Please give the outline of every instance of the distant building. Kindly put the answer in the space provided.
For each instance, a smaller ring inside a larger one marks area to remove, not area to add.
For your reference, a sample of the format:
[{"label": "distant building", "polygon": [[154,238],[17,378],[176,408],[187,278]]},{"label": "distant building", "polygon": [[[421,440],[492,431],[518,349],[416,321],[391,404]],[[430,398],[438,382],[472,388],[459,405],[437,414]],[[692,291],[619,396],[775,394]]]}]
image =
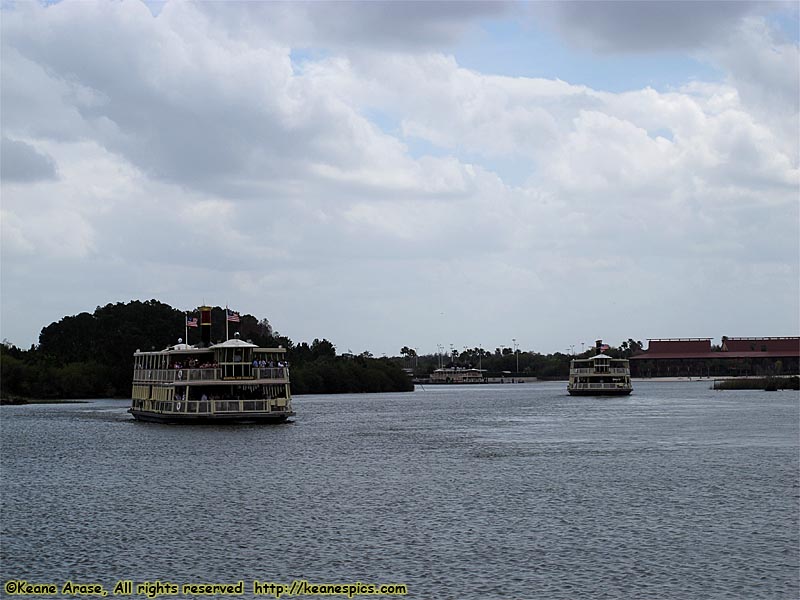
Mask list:
[{"label": "distant building", "polygon": [[730,337],[724,336],[720,347],[713,349],[710,338],[649,339],[647,351],[630,358],[633,376],[721,376],[781,374],[797,374],[800,370],[800,337]]}]

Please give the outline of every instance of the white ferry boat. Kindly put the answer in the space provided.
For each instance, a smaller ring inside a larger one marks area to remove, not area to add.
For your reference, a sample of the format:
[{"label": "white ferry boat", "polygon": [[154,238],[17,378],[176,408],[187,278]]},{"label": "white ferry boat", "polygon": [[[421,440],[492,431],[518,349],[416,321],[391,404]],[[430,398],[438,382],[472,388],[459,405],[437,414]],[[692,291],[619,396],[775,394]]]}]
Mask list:
[{"label": "white ferry boat", "polygon": [[136,420],[158,422],[282,422],[295,414],[292,410],[289,377],[284,348],[262,348],[236,338],[214,345],[210,344],[211,307],[201,307],[201,330],[202,342],[196,346],[180,343],[160,351],[135,351],[131,407],[129,411]]},{"label": "white ferry boat", "polygon": [[450,368],[443,368],[437,369],[430,375],[429,383],[443,383],[450,384],[473,383],[486,383],[485,371],[481,369],[469,368],[454,367]]},{"label": "white ferry boat", "polygon": [[575,359],[571,361],[569,379],[567,389],[570,395],[629,395],[633,390],[630,375],[630,368],[628,359],[614,359],[600,352],[600,346],[598,342],[598,354],[588,359]]}]

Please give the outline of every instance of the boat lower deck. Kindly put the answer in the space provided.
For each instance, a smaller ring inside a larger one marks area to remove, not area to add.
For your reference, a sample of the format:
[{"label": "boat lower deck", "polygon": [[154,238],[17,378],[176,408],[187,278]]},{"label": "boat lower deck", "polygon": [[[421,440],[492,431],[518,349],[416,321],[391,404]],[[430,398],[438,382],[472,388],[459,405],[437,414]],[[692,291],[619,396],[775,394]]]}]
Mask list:
[{"label": "boat lower deck", "polygon": [[592,389],[568,389],[568,393],[571,395],[590,396],[611,396],[630,395],[634,391],[630,388],[614,388]]},{"label": "boat lower deck", "polygon": [[136,420],[161,423],[179,423],[212,424],[229,423],[233,424],[254,423],[279,423],[284,422],[296,413],[292,411],[248,412],[206,413],[165,413],[141,410],[131,408],[129,411]]}]

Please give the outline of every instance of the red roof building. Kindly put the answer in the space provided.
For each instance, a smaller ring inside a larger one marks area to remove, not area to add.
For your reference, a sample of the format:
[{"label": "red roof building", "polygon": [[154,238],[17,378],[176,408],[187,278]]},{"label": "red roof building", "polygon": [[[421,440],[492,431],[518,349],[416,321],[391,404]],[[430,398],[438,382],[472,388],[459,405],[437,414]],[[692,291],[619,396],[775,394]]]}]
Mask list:
[{"label": "red roof building", "polygon": [[677,338],[675,339],[648,339],[648,348],[645,353],[632,357],[632,359],[641,359],[645,358],[652,359],[685,358],[709,358],[712,352],[711,338]]},{"label": "red roof building", "polygon": [[640,354],[630,357],[632,370],[637,374],[693,374],[707,375],[714,371],[714,375],[774,373],[774,372],[797,373],[800,369],[800,337],[784,337],[742,338],[723,337],[721,347],[713,348],[709,338],[648,339],[648,350]]},{"label": "red roof building", "polygon": [[713,352],[710,338],[648,339],[648,350],[641,354],[631,357],[631,360],[677,359],[722,359],[745,358],[800,358],[800,337],[740,338],[723,337],[721,350]]},{"label": "red roof building", "polygon": [[750,355],[800,356],[800,337],[782,337],[756,338],[748,337],[736,338],[722,337],[722,351],[726,352],[743,353]]}]

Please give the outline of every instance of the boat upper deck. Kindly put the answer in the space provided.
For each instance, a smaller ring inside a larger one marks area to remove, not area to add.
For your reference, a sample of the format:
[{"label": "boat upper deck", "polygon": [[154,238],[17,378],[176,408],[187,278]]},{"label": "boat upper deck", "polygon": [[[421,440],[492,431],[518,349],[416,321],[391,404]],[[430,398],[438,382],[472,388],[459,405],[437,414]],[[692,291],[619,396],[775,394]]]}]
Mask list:
[{"label": "boat upper deck", "polygon": [[133,379],[135,383],[153,383],[191,385],[228,384],[244,380],[248,383],[287,383],[289,377],[284,348],[260,348],[250,343],[238,339],[234,339],[207,347],[197,347],[180,344],[158,351],[134,352],[134,372]]},{"label": "boat upper deck", "polygon": [[595,356],[587,359],[575,359],[571,361],[570,370],[570,374],[628,374],[630,370],[629,360],[625,359],[616,359],[603,354],[599,354]]}]

